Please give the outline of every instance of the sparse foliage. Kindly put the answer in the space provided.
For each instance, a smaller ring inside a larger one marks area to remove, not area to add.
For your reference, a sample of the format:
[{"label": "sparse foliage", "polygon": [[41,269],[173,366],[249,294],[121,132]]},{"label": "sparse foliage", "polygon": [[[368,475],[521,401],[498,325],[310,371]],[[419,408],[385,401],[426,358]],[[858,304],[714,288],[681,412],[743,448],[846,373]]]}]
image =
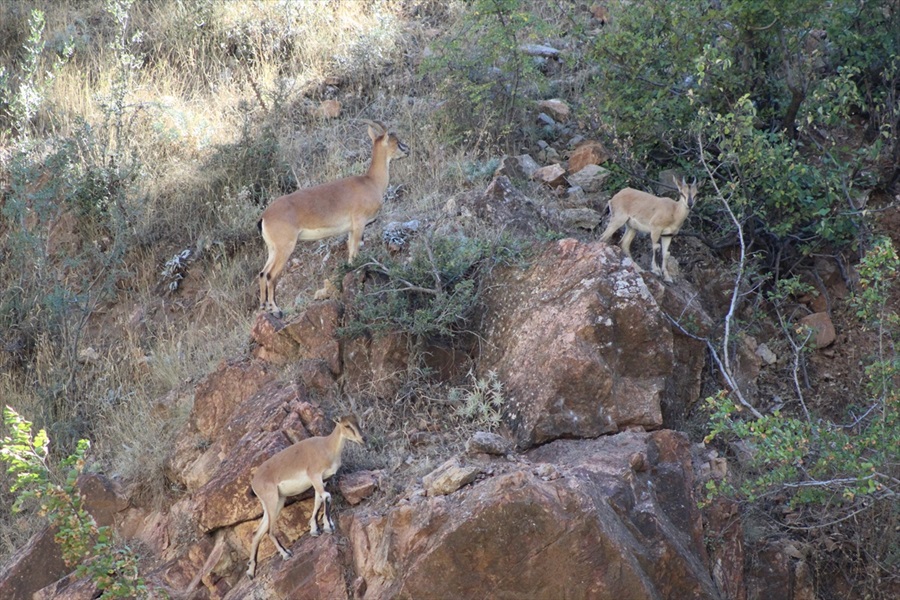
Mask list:
[{"label": "sparse foliage", "polygon": [[341,330],[342,335],[351,336],[363,333],[380,334],[391,331],[405,332],[419,338],[450,336],[464,331],[468,320],[477,305],[480,279],[497,263],[517,261],[521,254],[514,240],[505,236],[493,240],[461,234],[439,235],[432,231],[413,238],[409,245],[409,255],[396,259],[380,249],[362,253],[362,269],[372,273],[371,283],[362,290],[351,310],[352,317]]},{"label": "sparse foliage", "polygon": [[523,0],[473,0],[461,16],[452,34],[442,43],[438,53],[426,63],[426,70],[437,82],[438,89],[445,99],[442,109],[441,133],[452,141],[474,146],[489,147],[505,141],[521,126],[524,106],[545,83],[536,60],[521,49],[524,44],[539,42],[549,29],[549,24],[541,19]]},{"label": "sparse foliage", "polygon": [[[15,478],[10,490],[18,495],[12,511],[19,511],[31,506],[56,529],[55,537],[67,565],[75,568],[76,578],[89,577],[101,593],[101,599],[116,598],[149,597],[149,589],[139,574],[136,556],[126,547],[115,542],[110,526],[99,526],[85,508],[76,483],[85,466],[85,456],[91,444],[86,440],[79,440],[74,453],[60,461],[57,469],[51,469],[50,441],[44,429],[33,435],[32,425],[8,406],[4,410],[4,422],[9,433],[2,441],[0,448],[0,460],[7,463],[7,470]],[[53,474],[57,470],[61,473],[59,477]]]},{"label": "sparse foliage", "polygon": [[[900,394],[898,386],[898,363],[894,346],[900,319],[885,309],[900,268],[900,262],[888,239],[877,240],[861,261],[859,290],[854,297],[859,317],[876,328],[879,342],[877,355],[872,357],[866,371],[868,382],[858,395],[848,398],[847,422],[835,423],[806,411],[805,416],[797,417],[777,411],[757,418],[745,418],[740,408],[725,393],[706,399],[710,410],[710,432],[705,440],[741,443],[750,457],[747,470],[736,484],[713,482],[706,484],[710,494],[731,493],[753,504],[784,504],[794,511],[801,511],[804,530],[826,530],[836,524],[864,513],[873,515],[875,529],[885,532],[877,547],[885,549],[880,557],[868,556],[876,578],[900,564],[895,528],[897,499],[900,489]],[[788,529],[799,525],[796,516],[792,522],[780,521]]]}]

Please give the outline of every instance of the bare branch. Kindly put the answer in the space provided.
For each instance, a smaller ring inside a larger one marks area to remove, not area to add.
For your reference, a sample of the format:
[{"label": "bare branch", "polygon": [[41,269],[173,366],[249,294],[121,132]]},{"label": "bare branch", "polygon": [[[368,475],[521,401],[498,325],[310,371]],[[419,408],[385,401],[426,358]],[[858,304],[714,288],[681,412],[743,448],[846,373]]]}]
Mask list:
[{"label": "bare branch", "polygon": [[715,171],[708,163],[701,134],[698,134],[699,156],[701,162],[709,177],[709,180],[735,227],[740,247],[740,257],[733,287],[728,311],[725,318],[725,329],[722,344],[722,359],[720,360],[716,349],[708,339],[704,339],[726,381],[741,404],[750,410],[753,415],[759,419],[763,416],[744,397],[732,374],[731,358],[729,349],[732,323],[736,313],[740,291],[741,283],[744,277],[747,250],[741,222],[737,218],[714,177]]}]

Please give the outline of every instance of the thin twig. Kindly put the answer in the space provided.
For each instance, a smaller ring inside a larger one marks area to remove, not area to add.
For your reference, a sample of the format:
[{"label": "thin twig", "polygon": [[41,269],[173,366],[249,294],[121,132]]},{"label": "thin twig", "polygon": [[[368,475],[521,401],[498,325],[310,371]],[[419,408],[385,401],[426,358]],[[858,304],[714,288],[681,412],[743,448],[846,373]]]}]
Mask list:
[{"label": "thin twig", "polygon": [[744,397],[732,374],[729,348],[731,333],[731,325],[735,315],[746,262],[746,245],[743,233],[743,228],[718,185],[714,175],[714,171],[707,162],[702,138],[702,134],[698,134],[699,158],[710,179],[711,184],[726,210],[736,229],[740,246],[740,258],[733,288],[728,312],[725,318],[725,330],[722,345],[723,360],[719,360],[718,354],[710,341],[705,340],[724,377],[731,387],[734,394],[742,405],[749,409],[758,419],[763,417]]}]

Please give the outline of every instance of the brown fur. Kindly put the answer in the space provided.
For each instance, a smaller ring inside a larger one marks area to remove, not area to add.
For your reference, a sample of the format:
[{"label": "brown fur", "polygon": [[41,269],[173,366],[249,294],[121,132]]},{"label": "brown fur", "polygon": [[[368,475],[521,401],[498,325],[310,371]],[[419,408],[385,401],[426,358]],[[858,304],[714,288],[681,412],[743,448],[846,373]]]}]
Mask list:
[{"label": "brown fur", "polygon": [[259,274],[260,309],[269,311],[279,316],[283,314],[274,301],[276,284],[298,240],[316,240],[348,233],[348,261],[352,262],[357,254],[365,226],[373,220],[383,204],[383,197],[388,185],[390,160],[406,157],[410,149],[393,133],[388,132],[383,124],[373,122],[367,130],[373,143],[372,160],[367,174],[349,177],[296,191],[276,199],[264,211],[259,223],[259,228],[268,250],[267,262]]}]

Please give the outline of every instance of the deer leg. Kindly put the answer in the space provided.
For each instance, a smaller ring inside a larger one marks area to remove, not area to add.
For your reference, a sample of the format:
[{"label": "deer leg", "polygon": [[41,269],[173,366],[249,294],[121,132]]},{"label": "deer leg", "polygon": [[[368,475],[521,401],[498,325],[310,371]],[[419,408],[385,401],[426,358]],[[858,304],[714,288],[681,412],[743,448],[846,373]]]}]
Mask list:
[{"label": "deer leg", "polygon": [[667,268],[667,261],[669,253],[669,246],[672,239],[672,235],[663,235],[661,239],[661,248],[662,270],[663,275],[666,282],[672,283],[672,279]]},{"label": "deer leg", "polygon": [[630,250],[630,246],[637,232],[637,230],[631,227],[626,227],[626,231],[622,237],[620,244],[622,249],[628,257],[633,263],[637,272],[642,272],[642,268],[638,264],[633,258]]}]

